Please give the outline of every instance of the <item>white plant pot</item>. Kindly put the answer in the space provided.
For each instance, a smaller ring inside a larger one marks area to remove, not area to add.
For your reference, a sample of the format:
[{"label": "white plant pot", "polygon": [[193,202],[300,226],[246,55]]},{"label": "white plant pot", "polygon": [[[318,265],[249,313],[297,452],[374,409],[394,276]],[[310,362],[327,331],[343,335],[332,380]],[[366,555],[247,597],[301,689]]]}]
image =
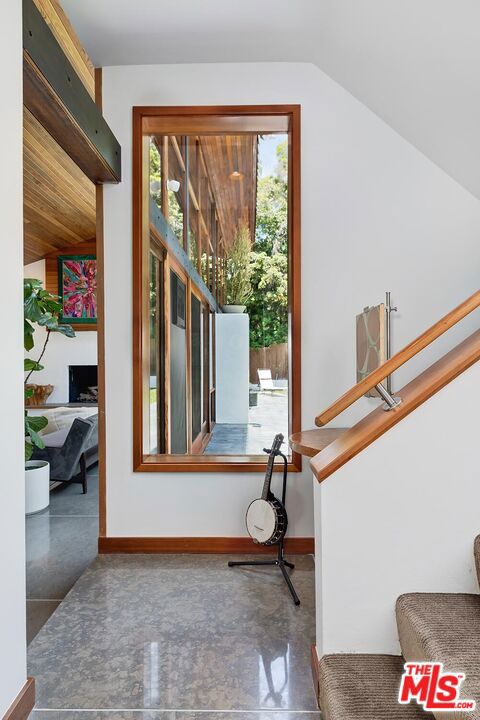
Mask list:
[{"label": "white plant pot", "polygon": [[27,515],[39,512],[45,509],[49,504],[50,465],[47,461],[37,460],[30,460],[25,462],[25,511]]},{"label": "white plant pot", "polygon": [[223,305],[222,308],[224,313],[235,313],[240,314],[245,312],[246,306],[242,305],[235,305],[231,304],[233,305]]}]

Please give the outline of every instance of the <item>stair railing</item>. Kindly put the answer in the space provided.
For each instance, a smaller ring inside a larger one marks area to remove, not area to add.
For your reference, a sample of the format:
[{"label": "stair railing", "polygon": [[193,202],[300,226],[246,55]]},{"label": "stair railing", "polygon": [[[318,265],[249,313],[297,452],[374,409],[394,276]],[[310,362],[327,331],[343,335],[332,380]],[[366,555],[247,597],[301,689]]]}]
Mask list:
[{"label": "stair railing", "polygon": [[428,329],[355,385],[315,418],[316,425],[320,427],[327,424],[369,391],[375,388],[386,403],[388,409],[394,410],[401,402],[401,397],[394,397],[390,394],[382,383],[382,381],[455,325],[480,306],[480,289]]}]

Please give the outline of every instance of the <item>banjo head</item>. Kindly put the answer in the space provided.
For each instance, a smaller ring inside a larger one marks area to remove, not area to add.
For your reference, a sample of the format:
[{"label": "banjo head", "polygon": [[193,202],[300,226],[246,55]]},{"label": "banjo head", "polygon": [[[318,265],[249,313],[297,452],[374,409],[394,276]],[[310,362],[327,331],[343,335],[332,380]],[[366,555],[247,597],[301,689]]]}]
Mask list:
[{"label": "banjo head", "polygon": [[265,500],[261,499],[256,499],[250,505],[247,510],[246,517],[246,527],[248,532],[252,539],[260,543],[265,543],[271,538],[275,531],[277,523],[277,516],[271,504]]}]

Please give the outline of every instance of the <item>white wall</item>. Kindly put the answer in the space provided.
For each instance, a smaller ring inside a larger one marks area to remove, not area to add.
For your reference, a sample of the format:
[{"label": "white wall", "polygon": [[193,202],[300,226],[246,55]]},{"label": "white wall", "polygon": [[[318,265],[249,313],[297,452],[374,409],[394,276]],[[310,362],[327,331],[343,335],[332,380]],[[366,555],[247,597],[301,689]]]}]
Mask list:
[{"label": "white wall", "polygon": [[[395,318],[393,341],[396,349],[477,288],[480,253],[480,203],[316,67],[306,64],[253,64],[105,67],[103,78],[104,114],[122,146],[123,183],[105,188],[107,439],[107,519],[108,535],[242,535],[244,506],[258,491],[261,479],[256,475],[132,474],[131,291],[131,237],[132,193],[131,118],[133,105],[152,105],[302,103],[302,427],[312,427],[314,416],[355,381],[355,315],[366,305],[382,301],[384,290],[390,290],[401,311]],[[290,497],[291,535],[312,535],[313,523],[311,475],[307,465],[302,475],[293,477]],[[364,400],[336,424],[349,422],[375,403]],[[423,357],[401,374],[405,379],[427,362]]]},{"label": "white wall", "polygon": [[317,572],[317,648],[324,652],[399,652],[394,612],[396,597],[405,592],[478,592],[473,555],[473,540],[480,532],[480,453],[476,404],[480,383],[480,362],[471,368],[321,484],[315,483],[315,509],[321,552],[321,572]]},{"label": "white wall", "polygon": [[220,313],[215,315],[216,329],[215,335],[216,349],[216,423],[239,424],[247,424],[249,413],[249,318],[247,314]]},{"label": "white wall", "polygon": [[[68,338],[59,334],[51,334],[49,342],[42,363],[45,367],[44,371],[36,372],[31,376],[31,382],[39,384],[54,384],[54,389],[47,402],[55,403],[69,403],[69,386],[68,369],[69,365],[97,365],[97,331],[77,331],[75,338]],[[36,278],[45,283],[45,259],[24,266],[24,277]],[[32,352],[25,354],[29,357],[37,359],[42,348],[46,333],[45,329],[37,327],[34,334],[35,346]]]},{"label": "white wall", "polygon": [[6,303],[2,321],[2,349],[0,353],[0,376],[2,384],[2,403],[3,411],[0,415],[1,461],[0,540],[0,718],[21,690],[26,678],[25,577],[25,527],[23,409],[23,331],[22,274],[23,258],[22,155],[22,3],[9,3],[8,12],[3,12],[0,27],[0,65],[2,96],[2,109],[0,117],[0,155],[2,159],[0,174],[0,210],[2,242],[2,292]]}]

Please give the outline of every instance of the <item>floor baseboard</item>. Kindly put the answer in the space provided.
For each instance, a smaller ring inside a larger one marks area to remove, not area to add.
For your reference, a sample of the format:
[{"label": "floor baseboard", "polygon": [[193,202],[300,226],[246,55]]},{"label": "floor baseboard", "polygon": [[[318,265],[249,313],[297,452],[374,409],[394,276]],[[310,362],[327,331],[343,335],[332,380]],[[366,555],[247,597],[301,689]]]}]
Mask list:
[{"label": "floor baseboard", "polygon": [[26,720],[31,712],[35,704],[35,682],[34,678],[27,678],[26,682],[11,705],[1,720]]},{"label": "floor baseboard", "polygon": [[319,662],[317,650],[315,645],[311,645],[311,667],[315,693],[317,704],[319,704]]},{"label": "floor baseboard", "polygon": [[[126,553],[143,553],[147,554],[162,553],[193,553],[216,554],[274,554],[278,551],[276,546],[272,547],[256,544],[249,538],[244,537],[99,537],[98,544],[99,553],[103,554]],[[285,538],[285,553],[290,554],[314,554],[314,538],[306,537]]]}]

